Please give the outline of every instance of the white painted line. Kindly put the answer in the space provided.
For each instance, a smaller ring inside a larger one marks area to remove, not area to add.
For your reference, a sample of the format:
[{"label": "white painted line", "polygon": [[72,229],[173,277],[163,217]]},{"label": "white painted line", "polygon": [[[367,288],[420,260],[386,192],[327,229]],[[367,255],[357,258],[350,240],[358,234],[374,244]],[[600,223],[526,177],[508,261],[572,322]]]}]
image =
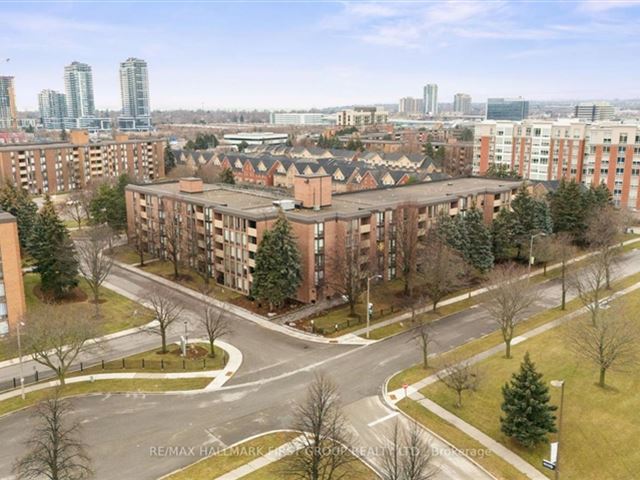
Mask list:
[{"label": "white painted line", "polygon": [[374,421],[369,423],[368,426],[368,427],[372,427],[376,425],[392,418],[398,415],[398,412],[394,412],[387,415]]}]

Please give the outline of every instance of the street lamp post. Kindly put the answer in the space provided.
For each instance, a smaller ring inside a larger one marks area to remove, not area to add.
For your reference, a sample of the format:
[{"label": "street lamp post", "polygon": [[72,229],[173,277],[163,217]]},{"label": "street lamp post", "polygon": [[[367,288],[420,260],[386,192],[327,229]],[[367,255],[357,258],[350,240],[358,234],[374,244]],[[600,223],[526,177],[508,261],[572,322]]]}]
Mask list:
[{"label": "street lamp post", "polygon": [[561,442],[562,420],[563,410],[564,396],[564,392],[565,380],[553,380],[550,382],[551,386],[561,389],[561,395],[559,411],[558,422],[557,449],[555,467],[554,473],[555,475],[555,480],[559,480],[560,476],[560,460]]},{"label": "street lamp post", "polygon": [[371,277],[367,277],[367,281],[366,304],[366,338],[368,339],[370,336],[370,281],[383,277],[380,275],[375,275]]},{"label": "street lamp post", "polygon": [[23,369],[23,361],[21,341],[21,328],[22,322],[18,319],[17,326],[17,341],[19,360],[20,380],[21,392],[21,396],[22,400],[25,400],[25,385]]},{"label": "street lamp post", "polygon": [[529,252],[528,271],[527,278],[529,279],[531,275],[531,269],[533,261],[533,251],[534,239],[541,236],[546,236],[547,234],[543,232],[541,232],[536,234],[532,234],[530,238],[530,248]]}]

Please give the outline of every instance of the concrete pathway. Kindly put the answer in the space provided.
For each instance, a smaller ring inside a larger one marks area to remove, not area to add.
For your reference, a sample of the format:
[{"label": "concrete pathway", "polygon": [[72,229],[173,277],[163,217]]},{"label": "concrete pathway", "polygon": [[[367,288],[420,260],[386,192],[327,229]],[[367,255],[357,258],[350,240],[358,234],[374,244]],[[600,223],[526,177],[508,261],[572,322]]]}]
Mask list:
[{"label": "concrete pathway", "polygon": [[282,445],[276,449],[268,451],[266,454],[253,460],[246,464],[216,478],[216,480],[235,480],[240,479],[260,469],[278,461],[304,448],[303,435],[301,435],[291,441]]},{"label": "concrete pathway", "polygon": [[[216,346],[224,350],[228,355],[228,360],[223,370],[156,373],[158,372],[126,372],[100,373],[88,375],[72,376],[65,379],[66,384],[70,384],[103,380],[132,379],[167,379],[212,378],[211,382],[202,390],[171,391],[172,394],[203,392],[208,392],[221,388],[234,374],[240,367],[242,363],[242,354],[238,348],[220,340],[216,340]],[[25,394],[40,390],[60,386],[58,379],[39,383],[25,387]],[[0,401],[11,399],[21,396],[21,388],[16,388],[0,395]],[[207,343],[208,339],[192,339],[190,343]]]},{"label": "concrete pathway", "polygon": [[[483,287],[442,301],[437,304],[441,307],[460,302],[487,292],[487,288]],[[386,320],[375,323],[371,325],[370,331],[386,326],[406,320],[411,320],[412,312],[405,312]],[[340,342],[353,341],[353,337],[360,338],[359,336],[366,334],[368,328],[364,327],[341,336],[335,338]],[[433,305],[429,303],[420,308],[415,310],[415,315],[419,315],[432,311]],[[587,259],[595,253],[587,253],[571,260],[566,263],[571,264]],[[531,277],[539,276],[544,273],[544,269],[540,268],[531,271]],[[547,267],[547,273],[561,267],[561,263],[557,263]],[[640,238],[626,240],[622,245],[628,245],[633,243],[640,242]]]},{"label": "concrete pathway", "polygon": [[[387,403],[397,409],[396,404],[406,396],[453,425],[457,428],[483,445],[531,479],[538,480],[544,480],[548,478],[529,463],[501,444],[471,425],[423,395],[420,390],[431,384],[436,383],[439,379],[437,373],[428,376],[421,380],[408,386],[406,391],[402,388],[389,392],[385,388],[384,398]],[[583,307],[560,318],[537,327],[513,339],[512,346],[546,332],[563,324],[570,320],[588,312],[587,308]],[[500,344],[467,359],[470,364],[475,364],[487,358],[504,351],[504,345]],[[640,282],[633,285],[611,295],[601,301],[619,297],[640,289]]]}]

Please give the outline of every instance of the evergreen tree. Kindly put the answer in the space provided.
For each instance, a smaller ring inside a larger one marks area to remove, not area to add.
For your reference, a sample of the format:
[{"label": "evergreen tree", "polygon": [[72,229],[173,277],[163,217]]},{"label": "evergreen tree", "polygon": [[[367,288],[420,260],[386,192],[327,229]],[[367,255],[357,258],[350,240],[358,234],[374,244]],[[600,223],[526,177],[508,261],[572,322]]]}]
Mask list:
[{"label": "evergreen tree", "polygon": [[502,208],[492,223],[492,237],[493,253],[495,261],[504,261],[512,258],[515,254],[514,248],[515,242],[515,237],[517,229],[517,221],[513,212],[506,208]]},{"label": "evergreen tree", "polygon": [[526,250],[532,235],[539,233],[551,234],[552,228],[552,222],[549,208],[545,201],[533,197],[529,192],[527,186],[523,183],[519,189],[515,198],[511,203],[511,207],[514,214],[515,221],[514,226],[514,239],[518,248],[518,257]]},{"label": "evergreen tree", "polygon": [[244,152],[247,147],[249,146],[247,142],[243,140],[238,146],[238,151],[240,152]]},{"label": "evergreen tree", "polygon": [[224,168],[226,169],[223,169],[219,176],[219,181],[222,183],[231,184],[235,184],[235,178],[234,178],[232,170],[228,168]]},{"label": "evergreen tree", "polygon": [[256,254],[256,265],[253,275],[252,295],[259,300],[268,301],[271,308],[281,306],[287,298],[294,296],[302,280],[301,263],[300,253],[297,244],[291,225],[281,211],[272,229],[265,232]]},{"label": "evergreen tree", "polygon": [[558,407],[549,404],[550,398],[548,388],[542,380],[543,375],[537,371],[527,352],[518,372],[513,374],[511,381],[502,387],[503,401],[501,408],[506,415],[500,419],[502,432],[509,437],[516,439],[519,443],[526,447],[530,447],[547,440],[547,434],[556,431],[555,424],[555,416],[552,412]]},{"label": "evergreen tree", "polygon": [[549,197],[550,209],[553,226],[556,233],[561,232],[565,232],[571,234],[574,240],[579,243],[584,243],[584,237],[587,226],[587,221],[588,209],[592,207],[589,202],[584,201],[590,195],[582,192],[582,186],[574,180],[568,181],[563,179],[556,191],[551,193]]},{"label": "evergreen tree", "polygon": [[0,189],[0,209],[5,211],[16,217],[18,232],[20,246],[23,252],[28,251],[29,243],[38,210],[37,206],[26,190],[19,188],[12,183],[6,182]]},{"label": "evergreen tree", "polygon": [[437,234],[451,247],[461,253],[462,253],[468,250],[468,237],[465,228],[466,227],[460,216],[451,217],[443,214],[437,219],[436,230]]},{"label": "evergreen tree", "polygon": [[167,143],[164,150],[164,157],[165,173],[169,173],[176,165],[176,159],[174,154],[171,148],[170,147],[169,143]]},{"label": "evergreen tree", "polygon": [[128,176],[125,173],[118,178],[116,185],[111,185],[104,183],[100,186],[91,201],[89,207],[93,224],[107,224],[115,232],[121,232],[125,230],[127,225],[125,190],[126,186],[129,182]]},{"label": "evergreen tree", "polygon": [[62,298],[78,285],[78,266],[74,245],[65,226],[56,214],[53,204],[47,194],[43,207],[37,215],[33,229],[29,249],[30,253],[34,257],[36,265],[36,271],[40,274],[42,291],[57,300]]},{"label": "evergreen tree", "polygon": [[492,248],[492,241],[491,232],[484,222],[482,214],[475,206],[468,210],[462,218],[464,226],[464,232],[466,236],[465,249],[462,253],[466,261],[482,273],[489,271],[493,267],[494,259]]}]

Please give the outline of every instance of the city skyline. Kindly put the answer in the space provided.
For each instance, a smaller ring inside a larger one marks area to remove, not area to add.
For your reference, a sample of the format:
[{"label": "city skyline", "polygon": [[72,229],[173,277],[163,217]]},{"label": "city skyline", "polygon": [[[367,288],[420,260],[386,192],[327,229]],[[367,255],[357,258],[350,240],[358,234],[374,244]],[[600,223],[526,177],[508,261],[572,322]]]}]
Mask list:
[{"label": "city skyline", "polygon": [[[489,97],[521,96],[533,100],[640,98],[640,89],[631,70],[628,75],[616,75],[612,69],[596,68],[595,58],[626,65],[640,43],[634,26],[640,13],[640,5],[635,2],[585,2],[518,4],[512,2],[344,3],[265,4],[195,3],[120,4],[117,12],[106,3],[60,3],[34,4],[4,3],[0,27],[1,58],[12,58],[0,66],[0,75],[15,76],[18,109],[37,110],[37,93],[46,88],[63,91],[60,69],[75,60],[92,66],[96,109],[120,110],[118,65],[128,57],[144,58],[150,66],[149,79],[154,109],[213,108],[300,109],[358,104],[394,103],[400,96],[419,96],[426,81],[438,84],[440,99],[451,99],[456,92],[468,92],[477,103]],[[57,37],[56,51],[41,48],[53,34]],[[242,68],[257,68],[261,75],[241,75]],[[135,44],[126,40],[135,36]]]}]

